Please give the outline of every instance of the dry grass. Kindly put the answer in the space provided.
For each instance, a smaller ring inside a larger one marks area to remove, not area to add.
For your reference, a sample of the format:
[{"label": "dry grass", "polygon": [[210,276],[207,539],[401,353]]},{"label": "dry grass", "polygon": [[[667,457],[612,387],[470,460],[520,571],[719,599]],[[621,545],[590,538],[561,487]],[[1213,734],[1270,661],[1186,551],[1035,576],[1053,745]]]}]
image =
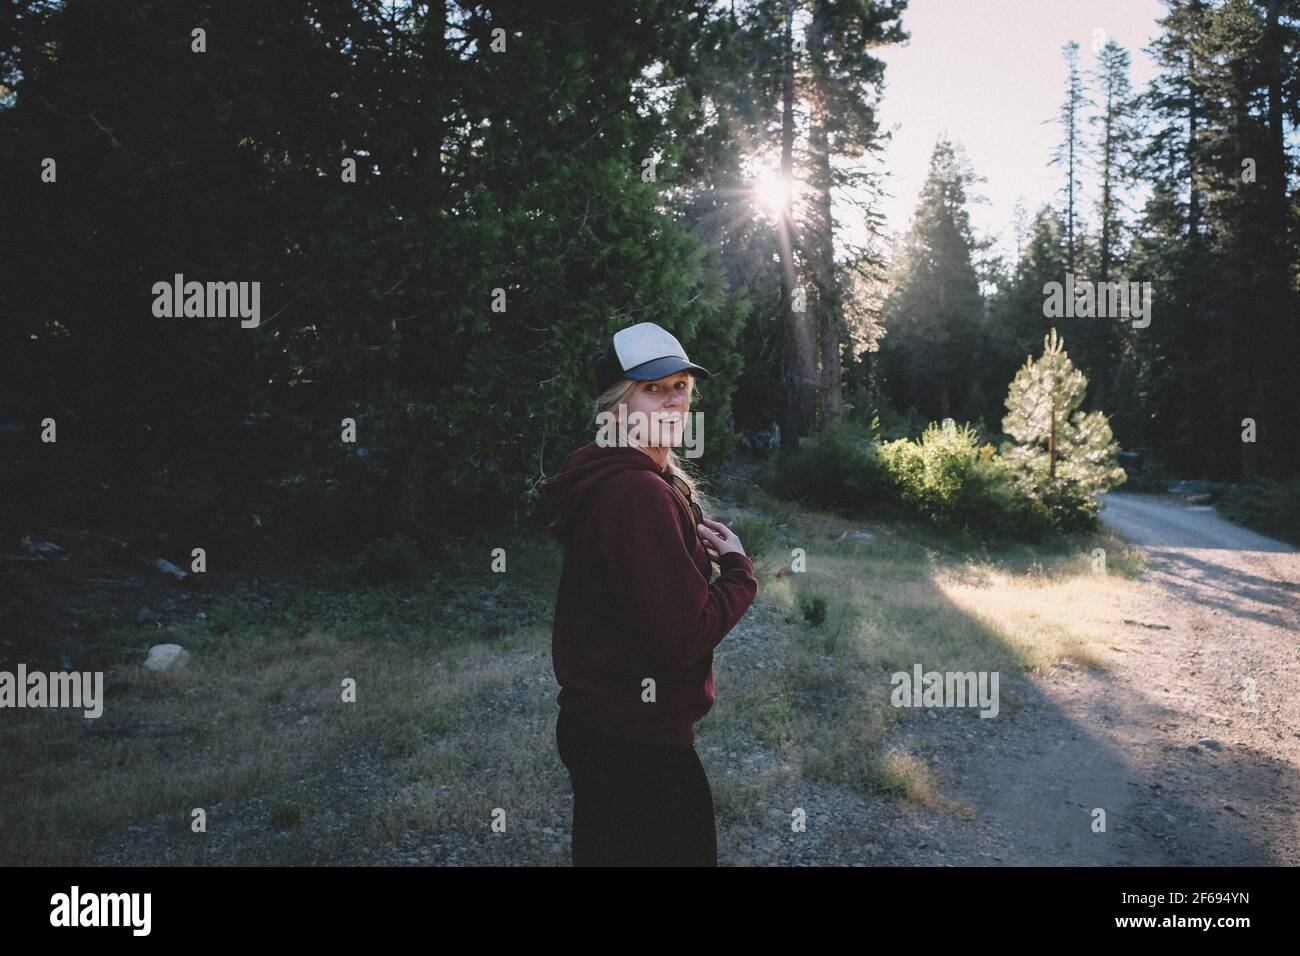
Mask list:
[{"label": "dry grass", "polygon": [[[768,790],[805,775],[868,794],[897,796],[936,808],[955,810],[937,791],[925,762],[887,743],[895,724],[914,715],[891,706],[889,674],[921,664],[925,670],[1000,673],[1000,712],[1011,712],[1023,705],[1025,677],[1065,660],[1084,667],[1097,666],[1097,647],[1111,645],[1123,604],[1137,585],[1128,579],[1142,567],[1141,555],[1108,535],[1068,543],[1055,550],[1015,546],[976,548],[906,529],[872,527],[873,541],[840,536],[863,526],[829,513],[808,511],[787,517],[778,534],[777,555],[761,579],[761,601],[742,626],[744,636],[727,651],[726,686],[706,724],[709,738],[728,751],[753,734],[774,750],[778,767],[769,773]],[[825,619],[815,626],[804,613],[816,595],[824,600]],[[1107,548],[1109,573],[1093,573],[1092,550]],[[798,555],[802,550],[805,573],[772,573]]]},{"label": "dry grass", "polygon": [[[7,711],[0,727],[6,771],[0,778],[0,864],[103,863],[111,852],[128,862],[276,863],[403,862],[416,846],[463,846],[479,861],[560,863],[545,827],[567,828],[567,776],[554,751],[555,693],[549,650],[551,608],[560,556],[551,542],[474,542],[410,587],[264,587],[257,598],[233,594],[204,620],[175,625],[163,635],[143,625],[104,633],[105,653],[122,662],[107,670],[104,716],[91,722],[71,711]],[[831,515],[783,509],[756,606],[719,651],[719,703],[699,728],[701,742],[721,752],[747,754],[754,762],[743,776],[714,775],[715,801],[723,820],[754,822],[768,793],[807,776],[856,790],[943,806],[925,762],[886,743],[901,714],[889,704],[888,673],[920,663],[928,670],[1000,670],[1003,709],[1016,707],[1019,676],[1065,659],[1087,666],[1120,615],[1135,557],[1106,539],[1111,574],[1092,574],[1089,541],[1066,550],[982,550],[877,527],[873,541],[836,540],[853,523]],[[162,679],[139,666],[146,647],[161,640],[179,642],[194,654],[189,668]],[[769,571],[794,548],[805,549],[808,573],[774,578]],[[510,574],[491,574],[487,555],[500,544],[510,553]],[[191,813],[208,810],[208,839],[191,834]],[[815,627],[804,615],[816,595],[825,600],[825,619]],[[517,840],[501,841],[490,826],[498,809]],[[343,678],[356,680],[356,703],[342,701]]]}]

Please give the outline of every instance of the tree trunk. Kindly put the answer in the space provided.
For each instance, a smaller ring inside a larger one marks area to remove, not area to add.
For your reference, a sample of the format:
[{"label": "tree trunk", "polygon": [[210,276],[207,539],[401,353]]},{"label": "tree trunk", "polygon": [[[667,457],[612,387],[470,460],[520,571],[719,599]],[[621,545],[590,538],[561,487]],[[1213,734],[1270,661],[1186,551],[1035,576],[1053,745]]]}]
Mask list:
[{"label": "tree trunk", "polygon": [[792,41],[793,0],[785,1],[783,102],[781,175],[785,190],[785,198],[778,228],[782,276],[782,309],[785,329],[784,360],[782,364],[783,392],[781,431],[781,448],[789,450],[798,449],[800,437],[808,433],[814,412],[814,389],[816,382],[813,345],[806,310],[795,309],[797,285],[793,254],[792,197],[794,123],[794,73]]},{"label": "tree trunk", "polygon": [[436,458],[436,439],[433,422],[423,416],[398,439],[383,493],[383,530],[385,535],[404,534],[426,541],[435,532],[431,490],[438,486],[439,476],[434,466]]},{"label": "tree trunk", "polygon": [[424,65],[428,78],[427,86],[428,106],[431,112],[428,134],[423,145],[427,159],[425,174],[428,178],[430,202],[437,208],[443,203],[445,192],[445,181],[442,163],[442,151],[445,135],[445,121],[441,111],[445,96],[444,89],[447,77],[446,62],[449,53],[446,48],[447,14],[446,0],[432,0],[424,25]]},{"label": "tree trunk", "polygon": [[1055,468],[1057,456],[1056,428],[1057,424],[1057,411],[1054,398],[1050,412],[1050,426],[1048,450],[1049,452],[1049,481],[1054,482],[1055,478]]},{"label": "tree trunk", "polygon": [[[812,96],[812,114],[809,136],[811,163],[809,180],[813,196],[813,212],[806,229],[804,247],[809,250],[817,291],[817,329],[819,336],[821,361],[819,399],[822,428],[830,427],[843,419],[842,372],[840,352],[843,325],[841,296],[835,272],[834,249],[834,224],[832,204],[832,171],[827,123],[829,118],[822,90],[814,90]],[[808,49],[815,65],[823,57],[824,7],[819,4],[808,33]]]}]

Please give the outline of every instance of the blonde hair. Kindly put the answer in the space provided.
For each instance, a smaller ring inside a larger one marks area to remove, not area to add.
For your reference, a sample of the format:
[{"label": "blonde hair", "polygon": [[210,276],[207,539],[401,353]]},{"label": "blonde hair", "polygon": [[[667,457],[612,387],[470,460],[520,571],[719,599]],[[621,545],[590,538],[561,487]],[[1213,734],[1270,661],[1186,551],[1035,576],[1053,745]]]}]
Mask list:
[{"label": "blonde hair", "polygon": [[[701,479],[688,471],[683,460],[678,457],[673,449],[669,449],[666,460],[666,470],[686,483],[694,499],[700,506],[705,516],[710,518],[716,511],[716,503],[706,490]],[[635,388],[644,383],[624,378],[615,382],[595,399],[592,424],[597,426],[599,417],[604,412],[614,414],[619,405],[628,403]],[[688,372],[689,397],[693,402],[697,391],[696,378]]]}]

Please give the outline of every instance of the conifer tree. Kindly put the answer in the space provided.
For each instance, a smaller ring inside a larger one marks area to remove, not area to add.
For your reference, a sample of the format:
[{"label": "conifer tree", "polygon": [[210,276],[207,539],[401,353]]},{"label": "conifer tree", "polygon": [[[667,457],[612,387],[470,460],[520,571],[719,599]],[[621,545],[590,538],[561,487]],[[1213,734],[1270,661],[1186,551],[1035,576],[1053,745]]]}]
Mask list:
[{"label": "conifer tree", "polygon": [[1079,44],[1071,40],[1061,48],[1068,67],[1066,96],[1059,111],[1057,119],[1062,128],[1064,138],[1055,151],[1049,165],[1064,165],[1066,169],[1066,184],[1062,190],[1065,194],[1065,215],[1067,231],[1067,266],[1072,273],[1076,268],[1076,228],[1079,218],[1077,213],[1081,188],[1079,174],[1082,167],[1083,144],[1082,139],[1083,110],[1091,105],[1078,64]]},{"label": "conifer tree", "polygon": [[1019,466],[1028,491],[1038,497],[1064,492],[1076,497],[1092,497],[1125,481],[1124,470],[1113,463],[1118,448],[1105,415],[1098,411],[1084,413],[1080,408],[1087,388],[1087,378],[1072,363],[1054,327],[1044,341],[1044,353],[1037,361],[1030,356],[1011,383],[1006,403],[1008,412],[1001,426],[1018,444],[1007,456]]},{"label": "conifer tree", "polygon": [[[1093,164],[1099,178],[1100,194],[1097,206],[1098,224],[1096,273],[1099,282],[1110,282],[1121,264],[1124,228],[1122,214],[1126,208],[1123,191],[1132,184],[1135,174],[1140,129],[1135,98],[1128,76],[1130,56],[1126,49],[1110,39],[1098,53],[1092,79],[1100,97],[1099,112],[1088,118],[1089,124],[1094,127]],[[1082,357],[1091,375],[1093,401],[1110,406],[1110,381],[1133,333],[1130,327],[1111,321],[1084,325],[1087,349]]]},{"label": "conifer tree", "polygon": [[912,226],[895,261],[894,287],[884,306],[888,334],[884,342],[886,371],[895,381],[892,390],[900,397],[900,407],[915,406],[931,417],[966,417],[967,409],[955,407],[976,376],[970,360],[978,346],[983,304],[973,256],[988,245],[975,239],[969,221],[967,187],[984,180],[973,172],[962,151],[945,137],[940,139],[932,151],[929,170]]}]

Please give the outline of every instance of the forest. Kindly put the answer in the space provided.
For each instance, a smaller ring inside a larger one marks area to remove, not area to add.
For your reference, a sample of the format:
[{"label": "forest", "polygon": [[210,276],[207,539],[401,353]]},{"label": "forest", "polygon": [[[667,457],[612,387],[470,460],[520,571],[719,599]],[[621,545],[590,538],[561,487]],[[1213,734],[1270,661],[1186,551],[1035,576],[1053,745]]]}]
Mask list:
[{"label": "forest", "polygon": [[[1054,326],[1088,382],[1085,407],[1106,414],[1118,444],[1173,477],[1234,481],[1295,478],[1300,446],[1289,385],[1297,364],[1297,247],[1294,130],[1300,111],[1297,5],[1289,0],[1172,0],[1152,50],[1161,72],[1147,89],[1129,84],[1130,52],[1111,40],[1090,54],[1069,42],[1059,118],[1059,202],[1016,214],[1014,258],[994,254],[970,226],[967,203],[980,178],[955,143],[939,140],[909,229],[885,236],[873,200],[889,178],[872,160],[887,135],[876,118],[886,84],[881,49],[907,40],[904,2],[383,2],[364,0],[229,4],[30,0],[12,5],[0,70],[0,136],[7,284],[3,333],[6,513],[10,528],[35,504],[110,513],[150,482],[180,510],[219,514],[223,500],[254,497],[284,475],[329,473],[331,531],[352,542],[380,529],[426,536],[467,516],[531,514],[531,487],[590,433],[590,364],[612,332],[634,321],[657,321],[717,366],[699,405],[714,425],[703,463],[715,469],[741,436],[778,425],[785,450],[841,422],[883,421],[886,437],[917,437],[932,420],[971,422],[996,443],[1011,378]],[[261,323],[153,312],[154,285],[174,280],[260,285]],[[1147,323],[1044,308],[1048,284],[1141,284],[1151,295]],[[860,237],[840,229],[840,208],[851,200],[870,228]],[[62,442],[34,455],[44,419],[56,421]],[[310,487],[294,505],[313,525]],[[356,442],[339,441],[343,418],[356,422]],[[1082,191],[1083,169],[1095,170],[1100,191]],[[1134,185],[1147,190],[1140,207],[1124,204]]]}]

